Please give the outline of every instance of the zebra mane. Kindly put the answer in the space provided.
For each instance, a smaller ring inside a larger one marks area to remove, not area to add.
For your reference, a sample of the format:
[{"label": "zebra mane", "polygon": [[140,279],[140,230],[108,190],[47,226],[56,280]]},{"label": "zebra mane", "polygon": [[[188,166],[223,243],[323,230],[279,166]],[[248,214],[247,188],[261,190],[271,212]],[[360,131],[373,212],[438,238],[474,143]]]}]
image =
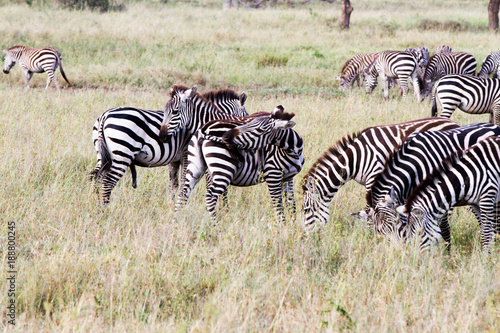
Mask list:
[{"label": "zebra mane", "polygon": [[234,90],[230,89],[222,89],[220,90],[213,90],[203,93],[202,96],[211,101],[223,99],[226,100],[239,100],[240,97]]},{"label": "zebra mane", "polygon": [[15,46],[14,46],[8,49],[7,51],[16,51],[21,50],[26,48],[25,46],[21,45],[17,45]]},{"label": "zebra mane", "polygon": [[352,60],[352,58],[350,59],[348,59],[343,66],[341,70],[341,76],[342,74],[347,67],[348,67]]},{"label": "zebra mane", "polygon": [[450,171],[460,160],[463,155],[469,150],[475,146],[473,146],[468,149],[456,151],[452,153],[442,161],[442,165],[436,168],[418,185],[414,189],[410,194],[407,199],[404,205],[408,212],[410,212],[413,205],[416,200],[421,192],[426,188],[432,185],[439,180],[441,175],[446,173]]},{"label": "zebra mane", "polygon": [[367,130],[366,128],[365,130],[356,132],[346,135],[337,141],[334,145],[329,147],[313,164],[307,173],[303,176],[303,186],[302,184],[303,193],[305,193],[307,189],[305,184],[309,177],[314,177],[316,171],[319,167],[327,162],[332,156],[335,158],[339,157],[361,134]]}]

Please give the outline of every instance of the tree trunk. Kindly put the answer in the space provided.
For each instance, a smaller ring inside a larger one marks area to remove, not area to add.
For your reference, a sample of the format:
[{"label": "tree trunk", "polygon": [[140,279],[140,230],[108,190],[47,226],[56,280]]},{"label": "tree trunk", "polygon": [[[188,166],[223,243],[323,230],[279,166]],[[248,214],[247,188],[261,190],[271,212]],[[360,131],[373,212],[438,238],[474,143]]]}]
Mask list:
[{"label": "tree trunk", "polygon": [[[350,17],[353,10],[353,8],[350,3],[350,0],[341,0],[341,14],[339,23],[341,28],[345,29],[349,29],[350,21]],[[497,0],[497,2],[500,1],[500,0]]]},{"label": "tree trunk", "polygon": [[498,31],[499,25],[499,16],[500,0],[490,0],[488,7],[489,25],[489,30],[490,32],[494,32]]}]

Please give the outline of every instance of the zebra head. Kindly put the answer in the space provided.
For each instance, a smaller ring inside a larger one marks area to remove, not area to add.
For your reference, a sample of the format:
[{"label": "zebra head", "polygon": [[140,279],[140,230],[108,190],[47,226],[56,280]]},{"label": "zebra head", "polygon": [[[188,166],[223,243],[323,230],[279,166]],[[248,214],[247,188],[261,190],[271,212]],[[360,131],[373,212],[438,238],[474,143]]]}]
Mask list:
[{"label": "zebra head", "polygon": [[182,128],[186,127],[188,119],[190,118],[190,112],[193,108],[191,99],[196,95],[197,85],[190,89],[184,86],[178,85],[174,85],[171,89],[171,97],[166,104],[164,111],[164,116],[161,127],[159,137],[164,143],[168,136],[177,133]]},{"label": "zebra head", "polygon": [[372,219],[374,228],[376,232],[390,239],[399,239],[398,227],[400,224],[400,216],[396,209],[395,205],[396,199],[394,194],[394,190],[391,188],[390,194],[387,194],[375,204],[372,215]]},{"label": "zebra head", "polygon": [[304,197],[303,202],[303,208],[304,216],[303,221],[305,230],[312,230],[315,225],[322,226],[326,224],[329,218],[329,208],[328,202],[322,199],[323,197],[319,191],[319,188],[316,183],[316,179],[311,176],[309,176],[303,186]]},{"label": "zebra head", "polygon": [[272,143],[274,137],[278,130],[291,129],[296,123],[290,120],[296,115],[293,113],[284,112],[283,106],[279,105],[275,109],[269,116],[264,116],[258,117],[245,124],[236,127],[224,133],[222,140],[230,147],[236,146],[241,149],[260,149]]},{"label": "zebra head", "polygon": [[2,50],[2,51],[5,55],[3,71],[5,74],[9,74],[10,70],[16,63],[16,59],[13,55],[9,50]]},{"label": "zebra head", "polygon": [[422,207],[415,205],[410,208],[405,205],[396,207],[397,212],[407,218],[407,223],[400,228],[401,236],[405,242],[411,239],[418,233],[422,233],[422,239],[420,245],[420,249],[422,252],[428,249],[432,243],[437,243],[441,237],[440,229],[437,223],[432,223],[433,219],[427,211]]}]

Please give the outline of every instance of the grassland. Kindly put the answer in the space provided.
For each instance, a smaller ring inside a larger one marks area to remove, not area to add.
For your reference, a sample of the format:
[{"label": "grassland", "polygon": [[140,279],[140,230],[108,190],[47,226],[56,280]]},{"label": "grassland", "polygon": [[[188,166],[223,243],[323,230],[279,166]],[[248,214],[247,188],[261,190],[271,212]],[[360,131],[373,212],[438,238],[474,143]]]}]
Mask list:
[{"label": "grassland", "polygon": [[[276,225],[265,185],[230,189],[230,206],[221,212],[219,225],[212,226],[205,210],[201,183],[175,225],[171,222],[174,204],[167,195],[167,168],[138,169],[138,189],[132,189],[128,172],[112,193],[110,206],[102,207],[86,175],[97,162],[90,133],[95,119],[106,110],[120,105],[162,110],[172,84],[198,85],[200,91],[228,87],[248,93],[248,111],[270,111],[279,103],[296,114],[296,130],[304,137],[306,165],[297,179],[297,200],[300,208],[302,198],[298,182],[320,153],[342,136],[373,125],[393,123],[430,116],[429,100],[419,104],[411,97],[401,101],[392,90],[390,100],[383,101],[380,87],[368,96],[361,89],[339,92],[336,79],[344,62],[356,53],[424,46],[432,51],[442,43],[473,54],[480,64],[488,53],[499,50],[500,35],[487,33],[487,1],[355,1],[349,32],[338,29],[339,4],[314,3],[292,7],[278,5],[260,10],[245,9],[222,11],[220,3],[207,1],[192,3],[127,3],[126,11],[106,13],[67,11],[46,3],[0,5],[0,47],[5,48],[18,44],[56,47],[62,52],[65,71],[73,86],[58,93],[54,88],[44,91],[46,74],[34,74],[31,91],[24,91],[19,66],[0,79],[0,200],[2,268],[0,272],[1,324],[5,331],[219,331],[256,331],[463,332],[500,330],[500,286],[499,245],[490,257],[481,254],[477,222],[466,209],[456,209],[452,222],[452,254],[445,255],[442,245],[422,256],[414,245],[403,247],[387,243],[348,215],[364,206],[364,188],[353,182],[346,185],[332,201],[330,224],[311,234],[302,232],[302,213],[285,225]],[[17,234],[17,326],[6,324],[7,285],[7,221],[14,221]],[[488,116],[471,116],[458,111],[451,118],[461,124],[488,121]]]}]

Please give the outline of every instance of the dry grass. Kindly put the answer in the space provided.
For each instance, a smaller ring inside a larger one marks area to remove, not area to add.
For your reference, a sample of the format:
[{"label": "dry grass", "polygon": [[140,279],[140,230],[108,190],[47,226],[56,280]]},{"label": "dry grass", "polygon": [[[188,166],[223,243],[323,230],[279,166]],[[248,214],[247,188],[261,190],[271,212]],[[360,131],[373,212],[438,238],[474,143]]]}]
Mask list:
[{"label": "dry grass", "polygon": [[[45,74],[34,74],[32,91],[24,92],[19,67],[1,79],[0,146],[3,154],[0,163],[0,210],[3,222],[15,221],[18,234],[17,331],[344,331],[460,332],[500,330],[500,273],[498,244],[491,258],[481,254],[477,221],[464,209],[457,209],[452,220],[453,254],[445,256],[442,245],[422,257],[415,245],[400,247],[386,243],[348,215],[364,206],[364,190],[356,183],[348,183],[332,201],[330,224],[308,236],[302,232],[300,211],[296,220],[283,225],[276,225],[265,185],[230,189],[230,207],[221,212],[218,226],[211,225],[203,203],[203,187],[201,183],[175,225],[171,221],[174,206],[167,193],[167,168],[138,169],[138,189],[131,189],[129,172],[116,186],[109,207],[101,207],[86,174],[96,166],[90,131],[96,118],[108,108],[127,105],[160,110],[166,102],[169,85],[178,82],[188,85],[200,84],[200,90],[229,86],[248,93],[247,110],[270,110],[280,103],[296,114],[296,130],[304,137],[306,164],[296,182],[322,152],[343,135],[374,125],[398,122],[430,116],[429,101],[418,104],[410,97],[402,102],[392,90],[390,100],[383,102],[380,87],[370,96],[357,89],[346,93],[338,92],[335,78],[346,59],[354,53],[424,45],[431,50],[444,43],[459,51],[470,51],[480,62],[498,43],[498,36],[483,32],[432,30],[417,33],[419,7],[407,4],[398,16],[392,10],[396,1],[368,1],[355,4],[351,32],[340,31],[328,22],[339,16],[337,6],[314,3],[307,8],[228,11],[191,5],[129,4],[126,12],[104,14],[62,11],[50,8],[37,12],[22,5],[0,7],[0,17],[6,18],[0,39],[3,48],[23,43],[39,46],[51,43],[62,51],[66,73],[76,88],[44,91]],[[426,1],[434,10],[419,16],[434,21],[441,15],[473,24],[487,21],[486,12],[471,1],[451,10],[449,1]],[[452,118],[462,124],[488,120],[487,116],[471,116],[457,111]],[[6,268],[0,270],[0,304],[7,305]],[[5,257],[6,228],[0,235],[0,249]],[[373,31],[372,38],[364,38],[366,31]],[[299,207],[303,196],[296,190]]]}]

